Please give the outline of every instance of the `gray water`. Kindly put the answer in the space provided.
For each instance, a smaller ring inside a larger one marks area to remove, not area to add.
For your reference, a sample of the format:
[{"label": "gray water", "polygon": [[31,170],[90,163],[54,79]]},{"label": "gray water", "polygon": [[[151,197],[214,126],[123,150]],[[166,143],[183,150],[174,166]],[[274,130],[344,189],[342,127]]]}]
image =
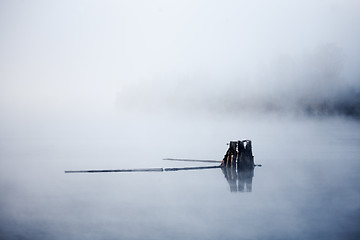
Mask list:
[{"label": "gray water", "polygon": [[[360,154],[360,127],[357,121],[338,118],[316,119],[267,116],[249,117],[215,118],[195,117],[191,118],[142,116],[124,117],[115,115],[93,118],[64,120],[44,119],[21,121],[2,120],[0,154],[0,233],[1,239],[358,239],[360,235],[358,228],[360,220],[360,190],[359,186]],[[251,138],[256,163],[264,166],[255,168],[251,191],[230,191],[230,186],[221,169],[211,169],[170,172],[75,174],[64,174],[65,170],[203,166],[214,165],[209,163],[164,161],[165,157],[221,160],[227,149],[227,141]]]}]

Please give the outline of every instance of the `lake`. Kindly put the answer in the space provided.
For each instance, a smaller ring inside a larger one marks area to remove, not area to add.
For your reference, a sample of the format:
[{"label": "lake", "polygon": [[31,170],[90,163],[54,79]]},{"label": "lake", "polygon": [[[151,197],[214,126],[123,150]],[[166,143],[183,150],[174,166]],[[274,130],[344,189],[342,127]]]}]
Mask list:
[{"label": "lake", "polygon": [[[10,118],[1,120],[0,165],[0,235],[2,239],[194,239],[355,239],[359,239],[360,207],[360,125],[358,121],[338,117],[328,118],[318,118],[270,116],[188,117],[166,116],[125,116],[110,114],[103,116],[74,117],[70,119],[54,117],[16,120]],[[251,188],[232,187],[220,168],[211,169],[165,172],[107,173],[64,174],[65,170],[207,166],[218,165],[214,163],[166,161],[162,158],[222,159],[228,147],[226,142],[251,138],[255,163],[263,165],[254,169],[254,177],[250,176]]]}]

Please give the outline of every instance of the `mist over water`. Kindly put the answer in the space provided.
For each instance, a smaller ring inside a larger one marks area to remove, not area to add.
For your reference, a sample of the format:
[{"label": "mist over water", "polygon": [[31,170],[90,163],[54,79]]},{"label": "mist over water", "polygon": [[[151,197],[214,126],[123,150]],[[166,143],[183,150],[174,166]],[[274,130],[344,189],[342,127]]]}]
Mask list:
[{"label": "mist over water", "polygon": [[[139,239],[194,238],[216,239],[220,238],[271,239],[277,238],[292,239],[304,238],[315,239],[355,239],[358,234],[358,214],[360,193],[358,189],[359,129],[358,123],[342,119],[308,120],[280,119],[276,118],[256,119],[211,120],[204,118],[197,121],[178,118],[155,118],[139,121],[131,119],[136,126],[129,125],[119,126],[118,120],[102,125],[102,136],[98,133],[82,137],[81,129],[72,129],[73,138],[66,136],[56,139],[43,133],[37,139],[27,140],[25,136],[2,139],[1,189],[3,193],[1,199],[2,212],[1,219],[1,232],[5,239],[15,239],[19,237],[31,239],[126,238]],[[165,157],[176,157],[221,160],[227,148],[225,144],[228,139],[235,139],[239,136],[246,136],[253,140],[253,151],[256,163],[262,164],[262,168],[255,168],[251,192],[231,192],[229,183],[220,169],[176,172],[86,174],[64,174],[64,170],[163,167],[206,166],[210,164],[161,161]]]},{"label": "mist over water", "polygon": [[[0,239],[296,239],[359,239],[360,208],[359,173],[360,168],[359,79],[360,6],[358,1],[252,1],[122,1],[0,2]],[[164,161],[163,158],[181,158],[222,160],[230,140],[251,139],[256,163],[264,165],[250,174],[251,188],[235,191],[229,176],[235,173],[214,169],[168,172],[81,174],[64,174],[65,170],[193,167],[218,165],[214,163]]]}]

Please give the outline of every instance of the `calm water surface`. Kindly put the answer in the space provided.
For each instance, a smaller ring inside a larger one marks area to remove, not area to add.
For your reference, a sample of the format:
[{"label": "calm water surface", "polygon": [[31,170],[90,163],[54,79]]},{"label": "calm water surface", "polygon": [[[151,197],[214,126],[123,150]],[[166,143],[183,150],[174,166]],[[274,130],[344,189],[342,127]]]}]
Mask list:
[{"label": "calm water surface", "polygon": [[[318,239],[359,239],[360,207],[360,126],[358,122],[340,119],[291,119],[269,118],[221,120],[217,119],[196,119],[154,118],[115,118],[111,120],[95,119],[88,121],[50,121],[23,123],[2,122],[0,173],[0,239]],[[209,163],[162,161],[167,157],[207,159],[221,160],[227,149],[226,142],[239,139],[251,139],[256,163],[264,165],[255,169],[251,188],[246,191],[232,191],[222,169],[148,173],[65,174],[63,170],[201,166],[214,165]]]}]

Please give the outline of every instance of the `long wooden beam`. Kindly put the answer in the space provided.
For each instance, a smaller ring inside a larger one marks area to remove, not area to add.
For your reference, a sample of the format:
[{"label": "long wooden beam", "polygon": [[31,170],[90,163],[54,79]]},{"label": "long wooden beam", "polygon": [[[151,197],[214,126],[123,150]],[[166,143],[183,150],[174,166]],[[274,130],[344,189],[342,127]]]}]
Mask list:
[{"label": "long wooden beam", "polygon": [[195,159],[191,159],[175,158],[165,158],[162,160],[177,161],[193,162],[199,162],[214,163],[221,163],[222,161],[215,160],[211,160]]},{"label": "long wooden beam", "polygon": [[192,170],[211,169],[217,168],[221,168],[221,166],[203,166],[201,167],[193,167],[165,168],[147,168],[127,169],[114,169],[94,170],[68,170],[64,172],[66,173],[101,173],[120,172],[166,172],[175,171]]}]

